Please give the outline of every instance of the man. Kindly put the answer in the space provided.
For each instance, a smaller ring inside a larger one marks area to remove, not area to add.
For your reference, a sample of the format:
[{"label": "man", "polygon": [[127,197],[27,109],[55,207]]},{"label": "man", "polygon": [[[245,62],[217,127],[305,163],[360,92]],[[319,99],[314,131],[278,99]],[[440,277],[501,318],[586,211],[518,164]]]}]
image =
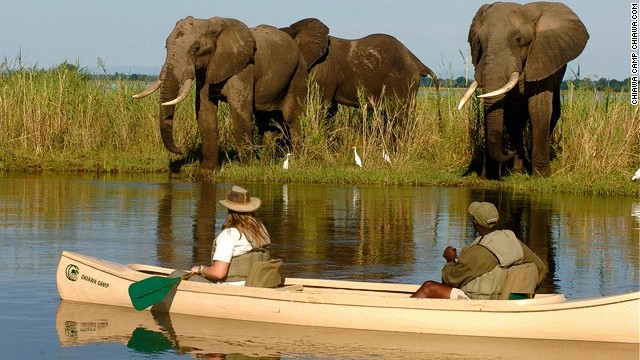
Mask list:
[{"label": "man", "polygon": [[536,287],[539,287],[547,272],[547,268],[543,261],[515,236],[511,230],[494,230],[499,218],[498,211],[492,203],[484,202],[474,202],[469,205],[468,211],[473,219],[473,225],[479,236],[468,246],[464,247],[458,258],[456,248],[449,246],[444,250],[443,256],[447,261],[442,270],[442,283],[427,281],[410,297],[419,298],[474,299],[497,299],[507,274],[508,269],[512,266],[527,263],[534,263],[538,271]]}]

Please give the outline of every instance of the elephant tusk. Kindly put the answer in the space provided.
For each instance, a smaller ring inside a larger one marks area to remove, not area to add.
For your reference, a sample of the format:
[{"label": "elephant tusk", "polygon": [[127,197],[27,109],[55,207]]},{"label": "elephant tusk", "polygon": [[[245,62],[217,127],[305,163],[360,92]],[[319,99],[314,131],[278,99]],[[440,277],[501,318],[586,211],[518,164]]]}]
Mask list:
[{"label": "elephant tusk", "polygon": [[468,101],[472,96],[478,86],[478,82],[477,81],[473,81],[458,104],[457,110],[461,110],[461,109]]},{"label": "elephant tusk", "polygon": [[153,83],[150,87],[137,94],[133,95],[133,98],[137,99],[145,97],[153,93],[158,90],[161,84],[161,80],[157,80],[157,81]]},{"label": "elephant tusk", "polygon": [[173,100],[166,102],[165,102],[160,105],[175,105],[179,103],[185,99],[189,93],[192,85],[193,79],[190,78],[186,80],[182,86],[181,91],[178,97]]},{"label": "elephant tusk", "polygon": [[517,84],[519,77],[520,73],[516,71],[511,74],[508,82],[501,88],[488,93],[477,96],[480,98],[493,97],[498,96],[504,94],[510,90]]}]

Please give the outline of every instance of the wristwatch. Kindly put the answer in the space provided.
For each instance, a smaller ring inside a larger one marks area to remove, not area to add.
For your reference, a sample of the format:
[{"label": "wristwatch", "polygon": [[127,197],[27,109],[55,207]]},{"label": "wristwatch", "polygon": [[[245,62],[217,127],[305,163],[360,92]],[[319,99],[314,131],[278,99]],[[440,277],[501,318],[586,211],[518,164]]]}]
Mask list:
[{"label": "wristwatch", "polygon": [[198,274],[201,275],[202,275],[202,271],[204,267],[203,265],[200,265],[198,269]]}]

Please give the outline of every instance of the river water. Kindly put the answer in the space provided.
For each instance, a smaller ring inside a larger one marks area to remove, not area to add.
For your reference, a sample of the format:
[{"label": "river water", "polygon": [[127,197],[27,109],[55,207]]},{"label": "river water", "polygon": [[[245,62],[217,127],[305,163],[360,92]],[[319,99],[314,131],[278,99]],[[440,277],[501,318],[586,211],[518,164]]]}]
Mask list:
[{"label": "river water", "polygon": [[[158,329],[140,328],[130,322],[147,313],[61,302],[55,286],[55,269],[62,249],[123,263],[145,263],[180,269],[208,261],[212,240],[224,222],[226,210],[216,201],[223,198],[230,183],[185,183],[163,175],[133,176],[97,175],[33,175],[0,173],[0,351],[14,358],[172,358],[191,357],[283,359],[358,358],[413,358],[427,354],[432,358],[470,358],[469,353],[454,346],[447,352],[425,352],[425,341],[435,344],[457,344],[457,337],[439,338],[404,336],[392,346],[382,346],[376,334],[271,326],[260,330],[251,338],[245,339],[258,324],[209,320],[199,337],[181,338],[169,329],[195,326],[204,319],[152,319]],[[326,186],[295,184],[241,184],[264,201],[258,212],[272,237],[272,257],[285,259],[285,276],[420,284],[427,279],[440,280],[443,248],[450,245],[460,249],[475,238],[466,208],[471,201],[492,201],[501,212],[500,227],[511,229],[548,264],[549,272],[540,292],[560,292],[570,299],[626,293],[639,290],[640,199],[632,197],[601,197],[555,194],[535,194],[464,188],[438,188],[407,186]],[[497,354],[480,352],[473,358],[494,358]],[[256,341],[266,333],[272,334],[267,343]],[[499,347],[511,346],[516,350],[520,343],[495,344]],[[165,344],[151,349],[140,344]],[[95,335],[83,340],[77,334]],[[125,330],[113,333],[119,324]],[[155,342],[143,336],[155,336]]]}]

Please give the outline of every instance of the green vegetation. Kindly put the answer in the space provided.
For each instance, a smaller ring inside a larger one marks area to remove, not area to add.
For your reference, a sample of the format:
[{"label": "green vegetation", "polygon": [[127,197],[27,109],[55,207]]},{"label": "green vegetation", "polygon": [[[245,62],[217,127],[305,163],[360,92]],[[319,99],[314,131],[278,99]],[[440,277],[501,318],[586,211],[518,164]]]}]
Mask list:
[{"label": "green vegetation", "polygon": [[[235,150],[228,108],[223,104],[220,108],[220,128],[223,165],[221,171],[208,175],[218,180],[355,184],[409,184],[520,189],[530,191],[611,194],[640,194],[640,186],[630,181],[631,176],[640,164],[640,118],[637,107],[631,106],[628,92],[619,92],[570,82],[563,94],[563,114],[554,134],[553,145],[552,178],[540,179],[522,175],[507,176],[503,182],[480,180],[475,173],[463,176],[482,146],[482,105],[475,99],[461,111],[455,110],[463,89],[441,88],[440,98],[432,87],[423,87],[415,100],[401,109],[378,103],[371,109],[362,98],[360,110],[341,107],[333,120],[325,121],[326,109],[318,102],[318,89],[310,90],[306,113],[302,121],[303,139],[290,161],[290,169],[285,173],[280,166],[287,149],[274,145],[284,139],[281,132],[270,133],[268,141],[255,140],[255,156],[247,166],[232,160]],[[198,177],[197,164],[199,139],[192,96],[177,108],[174,132],[176,143],[185,151],[185,155],[174,155],[164,149],[158,130],[158,95],[136,101],[132,95],[142,90],[149,82],[114,76],[90,76],[76,67],[64,65],[48,70],[29,68],[10,69],[6,62],[0,66],[0,170],[31,171],[158,172],[169,172],[169,167],[181,169],[181,176],[191,179]],[[353,164],[353,145],[363,159],[363,170]],[[392,165],[384,164],[382,157],[383,147],[391,154]]]},{"label": "green vegetation", "polygon": [[[576,82],[575,80],[566,80],[562,82],[561,87],[562,90],[568,90],[570,86],[574,85],[578,82],[580,89],[588,89],[592,90],[622,92],[630,90],[631,78],[627,78],[623,80],[601,78],[597,80],[593,80],[588,78],[584,78]],[[463,76],[447,79],[441,79],[439,82],[440,86],[447,88],[467,88],[470,80]],[[429,78],[423,78],[421,82],[421,86],[433,86],[433,81]]]}]

